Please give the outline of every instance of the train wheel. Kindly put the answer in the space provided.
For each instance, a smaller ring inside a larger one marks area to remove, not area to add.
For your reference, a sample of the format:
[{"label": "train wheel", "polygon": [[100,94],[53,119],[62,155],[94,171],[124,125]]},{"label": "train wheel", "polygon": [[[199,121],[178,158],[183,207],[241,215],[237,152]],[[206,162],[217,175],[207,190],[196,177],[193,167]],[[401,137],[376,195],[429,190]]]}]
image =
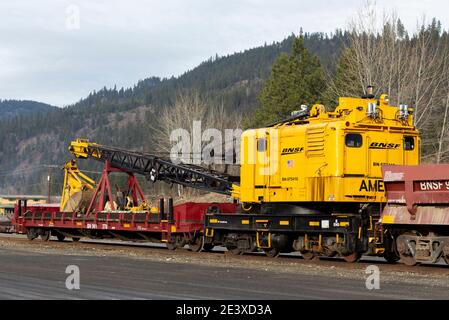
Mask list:
[{"label": "train wheel", "polygon": [[208,252],[212,251],[212,250],[214,247],[215,246],[211,243],[204,243],[203,247],[203,251]]},{"label": "train wheel", "polygon": [[201,251],[203,243],[203,241],[202,237],[195,237],[191,243],[189,243],[189,250],[195,252],[197,252]]},{"label": "train wheel", "polygon": [[316,255],[311,251],[303,251],[301,252],[300,250],[300,252],[302,256],[305,260],[311,260],[315,259]]},{"label": "train wheel", "polygon": [[169,250],[176,250],[176,249],[184,247],[185,243],[185,242],[181,236],[177,235],[173,236],[172,235],[171,241],[167,242],[166,245]]},{"label": "train wheel", "polygon": [[443,258],[447,265],[448,264],[449,266],[449,256],[447,256],[443,255]]},{"label": "train wheel", "polygon": [[180,243],[179,245],[180,240],[178,235],[174,236],[172,236],[170,240],[166,243],[168,251],[169,250],[175,250],[179,248],[180,248]]},{"label": "train wheel", "polygon": [[392,252],[388,252],[386,251],[383,256],[386,261],[391,264],[393,264],[399,261],[400,259],[400,258],[396,253]]},{"label": "train wheel", "polygon": [[346,262],[350,263],[354,263],[359,261],[361,257],[361,253],[357,252],[353,252],[353,253],[345,255],[342,255],[342,257]]},{"label": "train wheel", "polygon": [[414,256],[406,256],[401,254],[400,257],[400,261],[406,265],[409,266],[416,266],[418,264]]},{"label": "train wheel", "polygon": [[384,259],[388,262],[388,263],[393,264],[399,261],[400,259],[399,253],[397,251],[396,240],[395,238],[389,230],[385,230],[384,242],[384,246],[385,250],[383,254]]},{"label": "train wheel", "polygon": [[332,258],[336,256],[337,256],[338,252],[326,252],[323,256],[328,258]]},{"label": "train wheel", "polygon": [[27,239],[31,241],[35,239],[39,236],[35,229],[31,228],[28,228],[26,231]]},{"label": "train wheel", "polygon": [[80,237],[72,237],[72,241],[75,242],[79,242],[80,241]]},{"label": "train wheel", "polygon": [[401,255],[400,259],[402,263],[403,263],[408,266],[416,266],[418,264],[415,258],[416,257],[410,256],[405,256]]},{"label": "train wheel", "polygon": [[43,241],[49,241],[51,233],[49,230],[45,230],[41,232],[40,236]]},{"label": "train wheel", "polygon": [[279,256],[280,252],[278,249],[274,248],[265,248],[267,249],[263,249],[266,255],[271,258],[275,258]]},{"label": "train wheel", "polygon": [[234,255],[242,255],[243,253],[243,251],[237,247],[226,246],[227,252],[228,253]]},{"label": "train wheel", "polygon": [[406,232],[398,237],[396,241],[397,247],[397,251],[399,252],[400,260],[403,263],[408,266],[414,266],[418,264],[414,255],[414,247],[416,244],[416,242],[412,240],[407,240],[407,236],[416,236],[416,233],[412,232]]},{"label": "train wheel", "polygon": [[172,242],[167,242],[166,245],[169,250],[176,250],[177,248],[176,243]]},{"label": "train wheel", "polygon": [[64,241],[65,237],[63,234],[58,233],[56,236],[59,242],[60,240],[60,242]]}]

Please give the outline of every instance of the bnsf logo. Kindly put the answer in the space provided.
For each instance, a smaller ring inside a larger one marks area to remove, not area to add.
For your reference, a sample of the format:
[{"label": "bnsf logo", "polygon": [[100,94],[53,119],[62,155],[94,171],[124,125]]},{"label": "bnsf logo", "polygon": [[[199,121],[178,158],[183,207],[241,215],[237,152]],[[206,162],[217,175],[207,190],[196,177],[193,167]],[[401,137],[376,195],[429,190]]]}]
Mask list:
[{"label": "bnsf logo", "polygon": [[400,147],[400,144],[388,143],[372,142],[369,147],[371,149],[396,149]]},{"label": "bnsf logo", "polygon": [[305,149],[302,147],[296,147],[294,148],[283,148],[282,151],[282,155],[293,154],[299,153],[303,151]]}]

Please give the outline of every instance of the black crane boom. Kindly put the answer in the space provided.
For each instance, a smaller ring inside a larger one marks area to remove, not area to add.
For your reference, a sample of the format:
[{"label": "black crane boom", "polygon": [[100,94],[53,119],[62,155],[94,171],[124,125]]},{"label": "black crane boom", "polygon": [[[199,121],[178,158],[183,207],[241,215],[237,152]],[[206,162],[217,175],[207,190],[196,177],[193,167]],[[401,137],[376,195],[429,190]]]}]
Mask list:
[{"label": "black crane boom", "polygon": [[167,158],[161,157],[147,153],[131,151],[123,149],[101,145],[84,140],[79,139],[72,142],[68,150],[78,158],[90,158],[104,162],[108,162],[114,167],[126,170],[135,173],[143,175],[153,182],[162,181],[172,184],[177,184],[198,189],[227,195],[231,195],[233,187],[233,183],[239,181],[239,177],[216,171],[207,169],[200,166],[182,163],[176,164]]}]

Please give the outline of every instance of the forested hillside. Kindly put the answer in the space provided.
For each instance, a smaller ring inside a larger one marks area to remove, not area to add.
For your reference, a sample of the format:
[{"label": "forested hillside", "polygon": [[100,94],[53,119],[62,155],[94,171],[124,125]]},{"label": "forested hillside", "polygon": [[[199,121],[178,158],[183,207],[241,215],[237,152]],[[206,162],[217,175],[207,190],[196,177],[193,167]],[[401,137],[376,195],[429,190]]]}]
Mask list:
[{"label": "forested hillside", "polygon": [[0,100],[0,121],[8,118],[12,118],[18,116],[24,116],[35,113],[42,113],[56,110],[56,107],[43,103],[34,101],[24,100]]},{"label": "forested hillside", "polygon": [[[302,104],[323,102],[330,111],[340,96],[359,96],[368,85],[374,85],[377,95],[387,92],[393,105],[406,104],[414,108],[415,124],[422,134],[422,159],[426,162],[449,162],[449,34],[435,18],[429,23],[423,22],[415,32],[408,34],[399,18],[393,15],[381,23],[362,17],[348,32],[337,32],[331,36],[320,34],[305,34],[301,37],[291,36],[282,41],[222,57],[213,57],[178,77],[163,79],[152,77],[140,81],[131,88],[104,88],[66,108],[8,117],[0,121],[0,193],[44,193],[48,165],[61,165],[71,157],[67,149],[68,143],[75,138],[87,138],[103,144],[150,152],[166,152],[171,128],[191,129],[191,122],[201,117],[205,127],[223,130],[223,126],[235,125],[261,126],[270,121],[284,118]],[[81,168],[99,170],[102,165],[83,160]],[[59,173],[54,181],[54,192],[58,194],[63,174]]]},{"label": "forested hillside", "polygon": [[[220,105],[230,111],[248,114],[258,105],[258,95],[271,70],[273,63],[282,52],[291,52],[294,35],[281,42],[277,42],[223,57],[213,57],[178,77],[163,79],[152,77],[139,81],[131,88],[105,88],[93,92],[87,97],[67,108],[10,118],[0,122],[0,193],[41,193],[45,189],[47,165],[61,164],[71,157],[67,150],[67,145],[73,138],[86,137],[100,143],[140,150],[153,151],[154,128],[161,110],[174,104],[177,96],[185,92],[197,91],[203,99],[212,105]],[[342,47],[349,37],[347,33],[337,32],[331,37],[320,33],[304,35],[306,47],[320,58],[321,63],[332,73]],[[82,166],[93,169],[100,167],[87,160]],[[55,181],[55,189],[61,178],[61,173]]]}]

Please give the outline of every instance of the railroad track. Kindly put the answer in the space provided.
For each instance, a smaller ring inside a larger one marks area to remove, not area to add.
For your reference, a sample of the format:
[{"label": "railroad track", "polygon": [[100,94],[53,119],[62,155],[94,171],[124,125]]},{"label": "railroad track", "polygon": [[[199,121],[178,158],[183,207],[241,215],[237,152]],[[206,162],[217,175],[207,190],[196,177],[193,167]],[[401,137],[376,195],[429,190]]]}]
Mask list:
[{"label": "railroad track", "polygon": [[449,266],[442,262],[435,264],[423,264],[412,267],[400,263],[390,264],[381,258],[365,256],[357,263],[348,263],[340,258],[320,258],[312,261],[306,260],[297,254],[282,254],[276,258],[270,258],[262,253],[249,253],[242,255],[234,255],[228,252],[225,248],[217,247],[211,252],[193,252],[186,249],[168,250],[164,244],[144,242],[140,243],[110,240],[101,240],[83,239],[77,243],[67,240],[62,242],[52,238],[48,241],[43,241],[39,239],[29,241],[25,236],[0,234],[0,247],[5,244],[17,247],[22,250],[35,251],[52,251],[56,254],[61,251],[78,255],[97,255],[132,256],[147,259],[155,258],[169,261],[173,259],[189,263],[198,263],[211,264],[220,263],[224,261],[230,266],[250,268],[264,266],[277,267],[282,268],[286,265],[290,268],[305,266],[310,267],[317,266],[331,269],[335,268],[343,270],[364,270],[371,265],[377,265],[383,272],[402,273],[435,276],[442,275],[449,276]]}]

